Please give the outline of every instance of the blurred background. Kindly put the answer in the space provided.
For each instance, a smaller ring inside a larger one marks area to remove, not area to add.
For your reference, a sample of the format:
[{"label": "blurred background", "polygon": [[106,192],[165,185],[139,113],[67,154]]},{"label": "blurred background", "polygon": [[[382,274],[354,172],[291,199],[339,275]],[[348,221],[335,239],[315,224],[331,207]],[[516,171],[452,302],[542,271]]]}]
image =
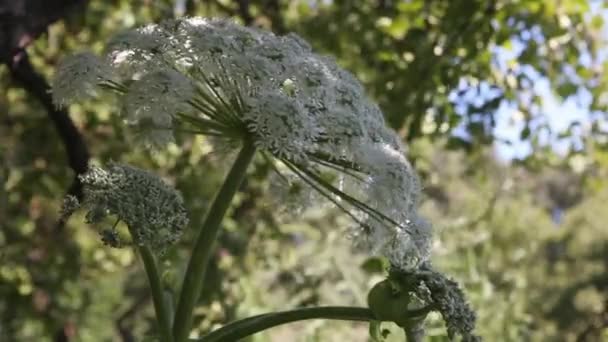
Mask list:
[{"label": "blurred background", "polygon": [[[214,150],[204,138],[183,137],[161,154],[137,148],[116,113],[117,105],[105,97],[60,111],[51,104],[47,86],[60,59],[78,50],[101,52],[109,37],[123,30],[178,16],[228,17],[246,25],[264,28],[279,34],[296,31],[320,53],[331,55],[360,79],[408,146],[408,156],[421,176],[425,191],[420,210],[435,225],[434,266],[460,282],[478,314],[478,332],[488,341],[608,341],[608,138],[607,7],[604,1],[580,0],[366,0],[133,0],[0,0],[0,305],[0,341],[139,341],[153,333],[153,310],[142,267],[130,249],[113,249],[102,244],[98,233],[77,217],[58,225],[59,209],[65,193],[80,193],[73,177],[90,163],[125,162],[152,169],[182,191],[191,214],[191,227],[197,227],[231,160]],[[380,261],[357,252],[344,237],[348,221],[330,207],[306,212],[299,218],[276,212],[268,168],[256,161],[226,220],[196,318],[197,334],[236,319],[267,311],[312,305],[365,305],[366,292],[384,275]],[[280,327],[254,337],[249,341],[368,341],[366,324],[313,321]],[[194,228],[163,261],[166,282],[178,281]],[[447,341],[440,317],[431,316],[428,321],[428,341]],[[402,340],[395,328],[391,340]]]}]

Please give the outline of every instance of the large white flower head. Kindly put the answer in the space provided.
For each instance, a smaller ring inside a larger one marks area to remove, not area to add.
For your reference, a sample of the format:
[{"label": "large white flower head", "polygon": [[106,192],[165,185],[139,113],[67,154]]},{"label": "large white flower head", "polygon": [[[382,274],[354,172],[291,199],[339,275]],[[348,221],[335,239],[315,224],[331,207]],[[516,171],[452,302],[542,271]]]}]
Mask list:
[{"label": "large white flower head", "polygon": [[[415,212],[419,189],[416,175],[404,156],[404,150],[394,132],[386,127],[381,110],[367,97],[361,84],[353,75],[339,67],[333,59],[315,54],[308,43],[296,35],[277,36],[272,33],[241,26],[229,20],[197,18],[184,18],[164,22],[125,32],[109,43],[104,59],[115,77],[111,80],[97,76],[86,80],[98,80],[101,87],[118,93],[124,99],[123,115],[130,124],[149,132],[155,145],[168,139],[176,131],[204,134],[232,143],[245,141],[253,143],[269,162],[297,177],[354,219],[360,225],[353,234],[373,251],[388,257],[392,263],[405,269],[413,267],[426,259],[430,227],[414,224],[418,216]],[[63,68],[58,73],[81,73],[86,71]],[[61,104],[78,96],[64,97]]]}]

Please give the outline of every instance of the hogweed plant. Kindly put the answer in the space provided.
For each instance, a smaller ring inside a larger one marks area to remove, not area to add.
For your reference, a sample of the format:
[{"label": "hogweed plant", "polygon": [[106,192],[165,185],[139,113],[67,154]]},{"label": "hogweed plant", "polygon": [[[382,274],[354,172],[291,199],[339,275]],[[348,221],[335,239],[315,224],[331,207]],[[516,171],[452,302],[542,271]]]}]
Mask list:
[{"label": "hogweed plant", "polygon": [[[304,40],[294,34],[279,36],[221,19],[185,18],[154,24],[120,34],[110,41],[103,57],[86,52],[66,58],[58,68],[53,83],[54,102],[60,106],[83,100],[104,90],[119,96],[124,122],[135,130],[145,145],[158,149],[172,141],[175,132],[206,135],[223,151],[239,151],[223,184],[217,193],[197,234],[173,312],[167,305],[156,262],[160,254],[178,240],[188,222],[181,195],[151,173],[130,166],[113,163],[104,168],[94,167],[80,177],[85,189],[83,201],[67,198],[64,207],[65,216],[80,208],[87,209],[86,220],[93,224],[111,216],[115,221],[114,227],[101,230],[102,240],[111,246],[133,245],[141,257],[148,277],[156,314],[159,340],[171,342],[187,341],[191,328],[193,311],[203,287],[205,273],[223,218],[255,155],[260,155],[276,173],[272,187],[294,213],[323,199],[352,219],[351,236],[356,245],[388,261],[387,278],[373,287],[368,296],[369,308],[343,307],[316,307],[264,314],[231,323],[204,336],[201,342],[234,341],[277,325],[300,320],[316,318],[369,321],[372,339],[383,339],[379,322],[394,322],[405,330],[408,341],[421,341],[424,335],[423,323],[429,311],[439,311],[445,321],[450,338],[460,335],[463,341],[477,341],[474,331],[475,317],[457,284],[430,268],[431,227],[417,212],[420,185],[414,170],[405,157],[400,138],[386,125],[380,108],[367,97],[361,84],[353,75],[339,67],[333,59],[315,54]],[[128,242],[115,230],[120,221],[126,225],[131,236]]]}]

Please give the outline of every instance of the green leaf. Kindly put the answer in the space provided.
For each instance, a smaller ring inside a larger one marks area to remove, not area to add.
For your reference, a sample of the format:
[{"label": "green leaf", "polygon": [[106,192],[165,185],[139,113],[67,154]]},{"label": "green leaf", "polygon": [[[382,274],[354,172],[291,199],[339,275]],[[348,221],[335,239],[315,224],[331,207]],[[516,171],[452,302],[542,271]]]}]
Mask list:
[{"label": "green leaf", "polygon": [[529,125],[526,125],[522,130],[520,134],[520,139],[524,140],[530,137],[531,133],[531,129],[530,129]]},{"label": "green leaf", "polygon": [[575,94],[578,90],[578,86],[576,84],[569,82],[565,82],[557,87],[556,90],[557,94],[561,96],[562,98],[566,98],[570,96]]},{"label": "green leaf", "polygon": [[388,264],[386,259],[378,257],[370,257],[365,260],[361,265],[361,269],[362,269],[368,273],[383,273],[388,268]]}]

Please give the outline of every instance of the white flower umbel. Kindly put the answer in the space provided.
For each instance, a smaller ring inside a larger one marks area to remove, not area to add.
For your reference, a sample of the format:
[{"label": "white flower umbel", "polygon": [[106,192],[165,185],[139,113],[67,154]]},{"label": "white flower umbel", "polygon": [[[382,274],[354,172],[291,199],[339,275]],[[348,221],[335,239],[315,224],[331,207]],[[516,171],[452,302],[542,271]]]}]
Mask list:
[{"label": "white flower umbel", "polygon": [[179,114],[191,111],[188,101],[194,97],[194,87],[188,78],[173,70],[163,70],[146,74],[140,79],[130,84],[124,97],[124,110],[127,123],[138,128],[144,141],[152,146],[162,146],[172,140],[174,118]]},{"label": "white flower umbel", "polygon": [[[100,76],[100,68],[59,68],[58,79],[77,77],[91,84],[97,81],[102,88],[116,92],[122,99],[125,119],[141,131],[149,130],[152,146],[168,141],[173,131],[207,135],[226,142],[225,146],[237,146],[244,141],[252,143],[272,165],[276,163],[342,210],[360,225],[354,232],[370,249],[388,257],[392,263],[403,268],[416,267],[414,260],[424,261],[430,233],[428,226],[414,224],[419,187],[416,176],[406,159],[398,136],[386,126],[380,108],[366,96],[362,85],[352,74],[339,67],[334,59],[315,54],[307,43],[295,34],[277,36],[272,33],[241,26],[229,20],[197,18],[187,18],[167,21],[122,33],[110,43],[104,57],[116,78],[110,81]],[[78,96],[61,96],[59,103],[78,100]],[[84,78],[83,70],[91,70]]]},{"label": "white flower umbel", "polygon": [[81,206],[87,209],[87,221],[92,224],[99,223],[110,215],[123,222],[128,226],[135,244],[148,246],[158,252],[162,252],[167,247],[177,241],[188,222],[186,211],[181,197],[177,191],[163,182],[159,177],[149,172],[126,165],[116,164],[110,164],[107,168],[91,167],[88,172],[80,177],[84,190],[84,199]]},{"label": "white flower umbel", "polygon": [[396,221],[398,225],[386,225],[374,215],[365,214],[363,218],[365,223],[354,236],[359,244],[367,245],[373,253],[386,256],[390,260],[392,265],[405,269],[410,269],[427,259],[430,251],[431,227],[418,217],[416,210],[420,188],[417,176],[409,163],[405,158],[401,150],[386,143],[361,144],[354,147],[354,159],[358,161],[360,166],[368,175],[367,179],[360,185],[364,187],[365,202]]},{"label": "white flower umbel", "polygon": [[76,54],[64,59],[58,66],[52,82],[52,94],[55,105],[62,106],[73,102],[82,101],[95,95],[98,84],[105,79],[109,79],[111,74],[111,70],[109,66],[102,61],[99,57],[89,52]]},{"label": "white flower umbel", "polygon": [[254,104],[249,112],[245,113],[244,118],[250,131],[255,132],[255,143],[257,147],[269,151],[278,158],[288,158],[296,162],[300,162],[306,159],[306,154],[313,146],[318,137],[319,130],[315,121],[307,117],[309,114],[306,109],[300,102],[292,100],[290,96],[275,91],[261,94],[259,98],[251,99],[250,103]]}]

